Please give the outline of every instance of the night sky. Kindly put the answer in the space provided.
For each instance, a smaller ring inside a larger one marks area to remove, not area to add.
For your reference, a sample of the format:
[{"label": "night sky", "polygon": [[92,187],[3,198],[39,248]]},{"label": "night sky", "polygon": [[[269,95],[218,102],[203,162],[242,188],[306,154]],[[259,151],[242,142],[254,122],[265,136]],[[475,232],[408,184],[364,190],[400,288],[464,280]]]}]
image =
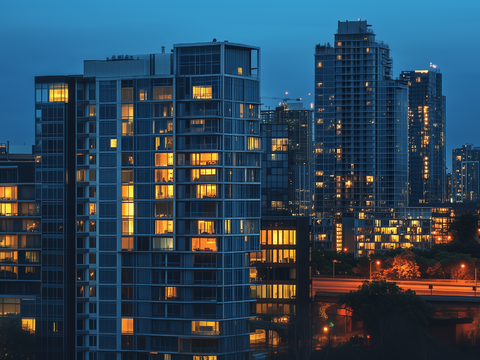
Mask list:
[{"label": "night sky", "polygon": [[[480,56],[480,1],[467,0],[447,1],[333,1],[282,1],[247,0],[241,1],[165,1],[104,1],[0,0],[0,68],[1,78],[0,97],[2,130],[0,134],[0,142],[10,141],[13,145],[34,144],[34,75],[73,75],[83,73],[83,60],[104,59],[113,55],[160,53],[163,45],[168,51],[177,43],[209,42],[214,38],[261,47],[261,97],[285,97],[286,90],[291,98],[302,97],[307,106],[313,101],[313,92],[314,48],[317,43],[332,43],[338,20],[367,20],[379,40],[389,44],[394,62],[395,77],[403,70],[428,69],[431,62],[437,65],[443,74],[443,91],[447,98],[447,167],[451,166],[451,149],[470,143],[480,147],[478,102],[480,75],[478,60]],[[274,107],[280,100],[263,98],[264,105]]]}]

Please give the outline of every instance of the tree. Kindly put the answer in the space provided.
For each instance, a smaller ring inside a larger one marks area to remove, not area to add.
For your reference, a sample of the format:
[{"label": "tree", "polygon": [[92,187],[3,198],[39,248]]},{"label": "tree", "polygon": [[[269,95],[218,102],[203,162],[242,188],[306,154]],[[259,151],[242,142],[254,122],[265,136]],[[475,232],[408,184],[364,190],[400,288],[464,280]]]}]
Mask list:
[{"label": "tree", "polygon": [[453,241],[457,241],[463,244],[465,244],[471,241],[477,240],[478,224],[479,219],[475,214],[465,213],[455,218],[451,224],[449,230],[452,233]]},{"label": "tree", "polygon": [[35,358],[35,335],[32,333],[22,328],[21,323],[18,319],[0,319],[0,359],[11,360],[31,360]]},{"label": "tree", "polygon": [[[353,314],[360,317],[363,321],[366,329],[371,336],[373,352],[380,358],[402,359],[411,357],[412,350],[421,348],[431,340],[427,334],[428,319],[432,313],[430,305],[426,304],[421,297],[417,296],[413,290],[403,290],[394,283],[383,281],[366,282],[356,291],[352,291],[348,294],[339,295],[339,302],[352,310]],[[405,344],[410,344],[406,348]]]},{"label": "tree", "polygon": [[410,251],[406,250],[401,253],[395,256],[392,263],[391,268],[386,271],[386,275],[390,278],[390,277],[398,279],[414,279],[420,277],[419,267],[416,262],[414,254]]}]

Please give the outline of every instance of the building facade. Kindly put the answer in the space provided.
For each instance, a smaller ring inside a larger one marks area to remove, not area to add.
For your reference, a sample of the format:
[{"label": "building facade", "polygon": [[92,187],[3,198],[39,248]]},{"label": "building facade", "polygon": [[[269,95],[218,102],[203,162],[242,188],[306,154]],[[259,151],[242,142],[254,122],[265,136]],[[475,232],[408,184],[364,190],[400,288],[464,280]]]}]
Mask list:
[{"label": "building facade", "polygon": [[[42,270],[40,229],[40,212],[35,200],[35,164],[32,146],[10,146],[6,144],[0,144],[0,326],[2,330],[2,353],[14,357],[33,356],[35,352],[35,344],[40,345],[39,334],[36,330],[38,322],[36,311],[41,305],[41,274]],[[22,349],[14,348],[14,344],[22,343]]]},{"label": "building facade", "polygon": [[432,68],[428,70],[402,71],[400,78],[408,82],[409,92],[409,106],[408,110],[409,128],[409,206],[415,206],[422,203],[440,203],[446,200],[445,188],[446,180],[446,100],[442,92],[442,75],[439,70]]},{"label": "building facade", "polygon": [[249,253],[260,250],[260,185],[259,48],[214,40],[210,43],[176,44],[171,52],[137,56],[119,55],[100,61],[85,61],[83,76],[36,77],[36,141],[41,160],[37,165],[37,175],[43,178],[37,187],[42,189],[42,226],[52,227],[52,233],[43,233],[56,246],[44,250],[64,255],[62,265],[66,270],[61,284],[74,309],[63,308],[65,339],[73,335],[73,344],[65,340],[62,349],[67,352],[76,350],[76,358],[83,360],[162,360],[247,359],[249,355],[249,330],[247,323],[250,313]]},{"label": "building facade", "polygon": [[301,103],[285,103],[274,110],[267,110],[261,111],[261,132],[264,151],[262,155],[262,216],[309,216],[312,212],[313,190],[312,186],[313,176],[312,130],[313,123],[312,110],[304,109]]},{"label": "building facade", "polygon": [[[333,218],[336,224],[344,217],[352,217],[356,213],[366,211],[389,210],[406,206],[408,197],[408,161],[407,84],[403,81],[392,79],[392,63],[389,46],[375,39],[375,35],[366,21],[339,22],[333,45],[317,45],[315,51],[315,198],[314,206],[315,217],[323,223],[325,218]],[[321,240],[324,247],[333,249],[338,247],[333,236],[322,241],[323,234],[320,229],[316,233],[316,242]]]},{"label": "building facade", "polygon": [[480,198],[480,148],[472,146],[474,144],[465,144],[463,147],[452,150],[451,197],[453,202],[463,203],[468,202],[478,202]]}]

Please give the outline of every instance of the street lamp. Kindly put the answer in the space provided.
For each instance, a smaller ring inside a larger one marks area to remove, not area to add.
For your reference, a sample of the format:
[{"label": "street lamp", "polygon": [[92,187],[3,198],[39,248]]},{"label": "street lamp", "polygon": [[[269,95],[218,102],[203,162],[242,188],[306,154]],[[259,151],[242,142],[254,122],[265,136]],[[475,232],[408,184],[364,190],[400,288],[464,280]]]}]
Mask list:
[{"label": "street lamp", "polygon": [[[375,260],[370,260],[370,282],[372,279],[372,264],[374,261]],[[376,262],[376,265],[380,265],[380,261],[378,259]]]},{"label": "street lamp", "polygon": [[332,260],[333,264],[333,278],[335,278],[335,263],[340,262],[342,261],[334,260],[336,259]]},{"label": "street lamp", "polygon": [[[477,269],[476,264],[474,264],[475,276],[475,293],[476,295],[477,279]],[[461,264],[461,267],[462,269],[465,268],[465,264]]]}]

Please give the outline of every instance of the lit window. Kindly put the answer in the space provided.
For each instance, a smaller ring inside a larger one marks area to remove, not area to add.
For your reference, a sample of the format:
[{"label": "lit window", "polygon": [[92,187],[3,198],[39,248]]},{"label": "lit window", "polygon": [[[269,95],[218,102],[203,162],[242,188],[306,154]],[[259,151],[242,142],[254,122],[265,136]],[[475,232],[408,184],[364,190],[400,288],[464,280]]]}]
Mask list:
[{"label": "lit window", "polygon": [[288,151],[288,138],[272,138],[271,141],[271,151]]},{"label": "lit window", "polygon": [[193,86],[193,99],[212,99],[212,86]]},{"label": "lit window", "polygon": [[134,322],[133,318],[122,318],[121,325],[121,333],[124,333],[133,334],[133,328]]},{"label": "lit window", "polygon": [[317,65],[318,68],[321,68],[323,66],[322,63],[323,62],[318,62]]},{"label": "lit window", "polygon": [[217,185],[213,184],[204,184],[200,185],[197,185],[196,189],[197,193],[196,194],[196,198],[213,197],[217,197]]},{"label": "lit window", "polygon": [[250,150],[260,150],[260,138],[247,136],[247,149]]},{"label": "lit window", "polygon": [[146,89],[139,89],[138,92],[139,96],[139,100],[141,101],[145,101],[148,100],[148,93]]},{"label": "lit window", "polygon": [[195,334],[199,334],[214,335],[219,334],[219,324],[218,322],[208,321],[193,321],[191,322],[192,328],[192,333]]},{"label": "lit window", "polygon": [[122,185],[122,199],[125,200],[133,200],[134,196],[134,186],[132,185]]},{"label": "lit window", "polygon": [[128,135],[133,135],[133,121],[128,121],[126,122],[122,122],[122,134],[123,136]]},{"label": "lit window", "polygon": [[121,113],[122,117],[120,118],[125,119],[133,120],[134,115],[133,108],[133,104],[122,104]]},{"label": "lit window", "polygon": [[26,331],[28,331],[33,334],[34,332],[35,334],[35,319],[32,319],[22,318],[22,329]]},{"label": "lit window", "polygon": [[156,185],[155,188],[155,199],[172,199],[174,196],[174,186],[172,185]]},{"label": "lit window", "polygon": [[79,169],[81,170],[77,170],[77,181],[86,181],[86,170],[84,169]]},{"label": "lit window", "polygon": [[342,46],[342,42],[337,42],[337,46]]},{"label": "lit window", "polygon": [[218,160],[219,158],[218,153],[195,153],[191,154],[192,164],[190,165],[218,165]]},{"label": "lit window", "polygon": [[173,153],[155,153],[155,166],[169,166],[173,165]]},{"label": "lit window", "polygon": [[158,169],[156,170],[155,171],[155,182],[173,182],[174,175],[173,174],[173,169]]},{"label": "lit window", "polygon": [[155,223],[155,234],[160,234],[173,233],[173,220],[156,220]]},{"label": "lit window", "polygon": [[320,82],[318,84],[317,82],[317,87],[320,87],[324,84]]},{"label": "lit window", "polygon": [[243,75],[243,68],[242,67],[238,67],[237,70],[237,74],[239,75]]},{"label": "lit window", "polygon": [[217,251],[216,238],[192,238],[192,251]]},{"label": "lit window", "polygon": [[214,234],[215,232],[215,222],[213,221],[209,221],[199,220],[198,223],[198,233],[201,234]]},{"label": "lit window", "polygon": [[244,104],[240,103],[242,104],[238,104],[240,105],[240,118],[243,118],[244,116]]},{"label": "lit window", "polygon": [[216,181],[216,176],[217,172],[215,168],[211,169],[192,169],[191,171],[192,177],[192,181]]},{"label": "lit window", "polygon": [[89,214],[91,215],[95,215],[96,213],[96,203],[89,203]]},{"label": "lit window", "polygon": [[96,115],[96,105],[89,105],[89,116],[91,117],[95,117]]},{"label": "lit window", "polygon": [[370,50],[369,48],[366,48],[366,51],[367,53],[371,51]]},{"label": "lit window", "polygon": [[132,251],[133,249],[133,237],[122,237],[122,250]]},{"label": "lit window", "polygon": [[58,84],[53,84],[50,86],[49,93],[49,102],[63,102],[68,103],[68,85],[66,84],[60,83]]},{"label": "lit window", "polygon": [[125,235],[133,235],[134,229],[134,221],[133,219],[130,219],[126,220],[122,220],[122,234]]},{"label": "lit window", "polygon": [[342,59],[342,56],[341,55],[337,55],[337,59],[340,60]]},{"label": "lit window", "polygon": [[122,101],[133,101],[133,87],[123,87],[121,91],[121,97]]},{"label": "lit window", "polygon": [[416,82],[419,83],[421,82],[421,78],[420,77],[416,77]]},{"label": "lit window", "polygon": [[172,299],[172,298],[176,298],[178,296],[177,293],[177,288],[175,287],[165,287],[165,300]]},{"label": "lit window", "polygon": [[134,203],[132,202],[122,202],[122,217],[126,218],[130,218],[134,217]]},{"label": "lit window", "polygon": [[116,148],[117,146],[117,139],[110,139],[110,147],[112,148]]}]

